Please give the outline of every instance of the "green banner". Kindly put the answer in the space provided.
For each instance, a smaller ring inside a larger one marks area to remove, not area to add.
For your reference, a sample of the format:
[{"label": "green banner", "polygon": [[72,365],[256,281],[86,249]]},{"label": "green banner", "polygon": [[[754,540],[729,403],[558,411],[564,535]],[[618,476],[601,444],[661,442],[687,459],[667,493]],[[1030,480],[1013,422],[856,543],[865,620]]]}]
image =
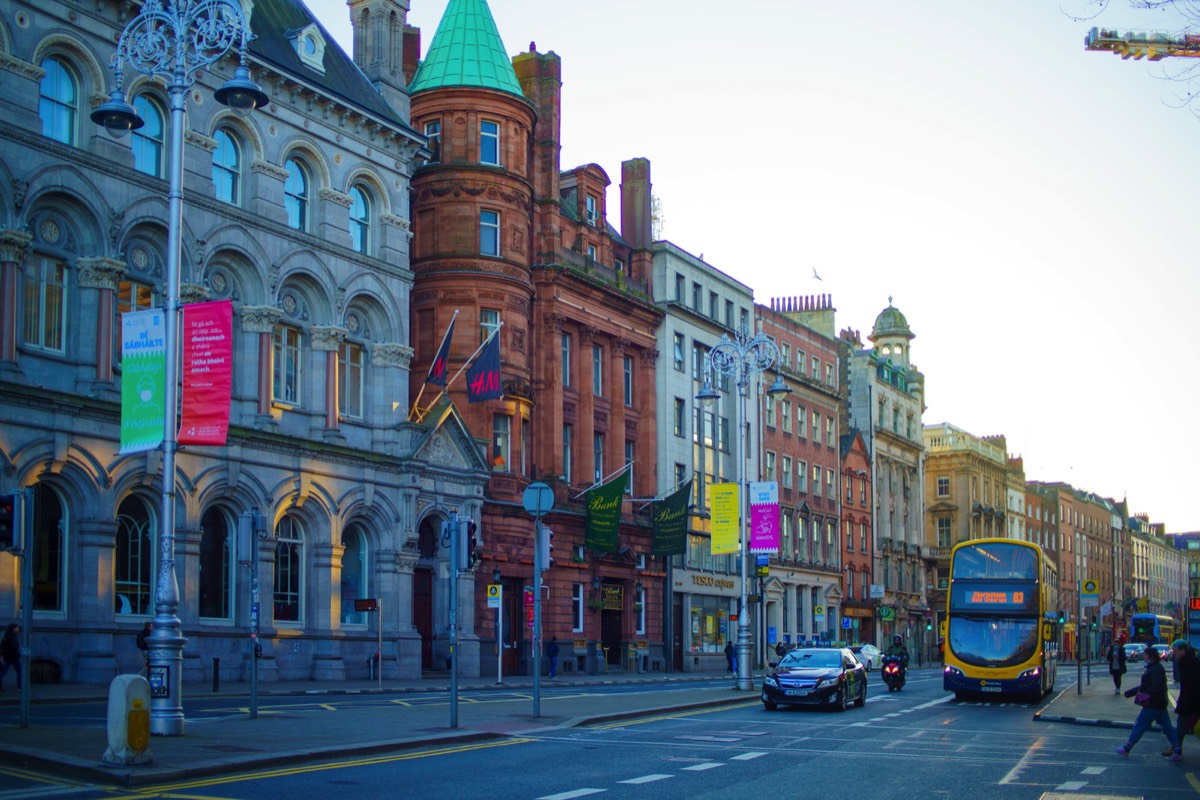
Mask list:
[{"label": "green banner", "polygon": [[689,510],[693,479],[689,479],[668,497],[652,503],[652,543],[651,554],[666,556],[686,553]]},{"label": "green banner", "polygon": [[128,453],[156,449],[164,440],[165,352],[165,320],[163,311],[152,309],[121,314],[121,408],[120,453]]},{"label": "green banner", "polygon": [[616,552],[618,548],[618,536],[622,507],[622,498],[627,481],[625,471],[623,470],[607,483],[591,489],[586,495],[587,506],[585,536],[585,547],[606,552]]}]

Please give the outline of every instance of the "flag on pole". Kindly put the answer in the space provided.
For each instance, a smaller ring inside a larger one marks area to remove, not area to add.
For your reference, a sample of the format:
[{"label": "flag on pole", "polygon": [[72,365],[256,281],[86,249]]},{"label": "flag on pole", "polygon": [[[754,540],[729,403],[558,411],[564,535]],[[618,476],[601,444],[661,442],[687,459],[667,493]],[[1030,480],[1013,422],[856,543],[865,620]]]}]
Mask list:
[{"label": "flag on pole", "polygon": [[586,492],[586,505],[585,546],[606,552],[616,552],[618,548],[618,534],[621,517],[622,497],[627,483],[626,470],[624,468],[606,483],[594,487]]},{"label": "flag on pole", "polygon": [[652,522],[652,543],[651,554],[664,556],[686,553],[687,530],[689,514],[688,509],[690,503],[693,479],[690,478],[664,499],[653,501],[651,514]]},{"label": "flag on pole", "polygon": [[432,362],[425,382],[442,386],[446,386],[447,380],[447,372],[451,341],[456,317],[452,317],[449,325],[437,352]]},{"label": "flag on pole", "polygon": [[467,371],[468,402],[473,403],[502,397],[503,393],[500,382],[500,371],[501,365],[498,332],[494,332],[484,347],[480,355]]}]

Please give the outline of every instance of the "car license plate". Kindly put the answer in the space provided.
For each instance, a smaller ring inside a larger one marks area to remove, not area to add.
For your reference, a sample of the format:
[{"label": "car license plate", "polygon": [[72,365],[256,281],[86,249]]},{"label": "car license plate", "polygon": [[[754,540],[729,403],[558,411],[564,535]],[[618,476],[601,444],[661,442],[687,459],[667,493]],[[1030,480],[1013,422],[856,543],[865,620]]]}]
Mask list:
[{"label": "car license plate", "polygon": [[997,686],[985,686],[981,687],[981,691],[988,692],[1000,692],[1002,691],[1001,687]]},{"label": "car license plate", "polygon": [[805,696],[809,694],[809,690],[805,689],[788,689],[784,692],[786,696]]}]

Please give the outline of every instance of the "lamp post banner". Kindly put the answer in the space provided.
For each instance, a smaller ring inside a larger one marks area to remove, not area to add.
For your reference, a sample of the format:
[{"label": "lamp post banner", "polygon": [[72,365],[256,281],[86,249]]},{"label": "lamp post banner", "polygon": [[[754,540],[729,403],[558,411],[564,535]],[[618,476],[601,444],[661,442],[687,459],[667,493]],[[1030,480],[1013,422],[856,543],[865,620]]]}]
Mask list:
[{"label": "lamp post banner", "polygon": [[232,302],[226,300],[185,305],[183,309],[182,417],[178,437],[179,444],[222,446],[226,443],[230,413],[232,381]]},{"label": "lamp post banner", "polygon": [[691,497],[693,479],[689,479],[668,497],[652,503],[652,543],[651,554],[665,556],[685,553],[688,522],[688,508]]},{"label": "lamp post banner", "polygon": [[711,507],[711,550],[714,555],[740,552],[739,530],[740,522],[739,484],[733,483],[722,483],[710,485]]},{"label": "lamp post banner", "polygon": [[153,309],[122,313],[121,318],[122,372],[120,454],[151,450],[162,444],[164,438],[165,348],[165,317],[161,310]]},{"label": "lamp post banner", "polygon": [[778,483],[774,481],[749,482],[749,497],[751,524],[749,553],[778,553],[780,545],[780,521]]},{"label": "lamp post banner", "polygon": [[628,479],[624,469],[607,483],[594,488],[587,493],[586,498],[587,505],[585,535],[585,546],[605,552],[616,552],[618,548],[618,534],[621,517],[622,497]]}]

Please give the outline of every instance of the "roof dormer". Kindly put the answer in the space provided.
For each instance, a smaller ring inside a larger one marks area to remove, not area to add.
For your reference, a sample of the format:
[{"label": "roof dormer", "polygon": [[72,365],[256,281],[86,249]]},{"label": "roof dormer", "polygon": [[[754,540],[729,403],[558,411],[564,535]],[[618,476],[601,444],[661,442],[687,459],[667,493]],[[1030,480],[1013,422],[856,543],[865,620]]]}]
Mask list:
[{"label": "roof dormer", "polygon": [[318,24],[313,23],[289,33],[289,40],[301,62],[306,66],[321,74],[325,74],[324,55],[327,44],[324,36]]}]

